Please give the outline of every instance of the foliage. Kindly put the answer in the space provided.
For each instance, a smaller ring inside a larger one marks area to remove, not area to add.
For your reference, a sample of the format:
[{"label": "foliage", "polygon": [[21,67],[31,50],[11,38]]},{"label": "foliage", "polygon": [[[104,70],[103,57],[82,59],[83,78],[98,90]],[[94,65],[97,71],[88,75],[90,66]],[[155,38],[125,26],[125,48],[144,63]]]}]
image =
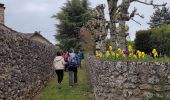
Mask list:
[{"label": "foliage", "polygon": [[160,26],[160,28],[155,28],[147,30],[142,31],[138,31],[136,34],[135,45],[135,49],[141,50],[147,53],[151,52],[152,49],[155,48],[162,54],[167,54],[165,55],[170,56],[170,50],[169,52],[170,48],[170,25],[162,25],[164,26]]},{"label": "foliage", "polygon": [[161,8],[163,9],[157,8],[151,17],[150,22],[149,24],[151,28],[159,27],[160,26],[166,24],[170,24],[170,12],[169,8],[165,7]]},{"label": "foliage", "polygon": [[147,54],[152,51],[151,50],[150,38],[151,32],[147,30],[140,30],[142,31],[138,31],[136,34],[135,43],[135,48],[136,50],[140,50],[146,52]]},{"label": "foliage", "polygon": [[57,24],[56,25],[58,33],[56,33],[55,37],[60,43],[60,45],[59,45],[62,50],[67,50],[71,48],[79,49],[80,47],[80,41],[79,34],[80,29],[91,17],[90,13],[89,12],[90,10],[88,0],[67,0],[67,2],[60,12],[52,17],[56,19],[60,22]]},{"label": "foliage", "polygon": [[165,62],[170,62],[170,58],[166,57],[158,57],[158,53],[156,49],[153,49],[151,53],[154,56],[148,55],[144,52],[139,50],[135,51],[131,45],[129,45],[128,48],[128,50],[123,50],[120,48],[116,49],[118,50],[113,51],[112,46],[109,46],[107,51],[105,53],[99,52],[101,51],[96,51],[96,57],[100,58],[101,59],[105,59],[115,61],[146,61],[144,62],[149,61]]},{"label": "foliage", "polygon": [[[107,51],[105,53],[99,52],[101,51],[96,51],[96,57],[103,58],[110,60],[119,61],[132,61],[130,60],[135,61],[149,61],[153,59],[153,57],[151,57],[143,52],[139,50],[135,51],[131,45],[129,45],[127,50],[123,50],[120,48],[116,49],[118,50],[113,51],[112,46],[109,46]],[[158,51],[157,53],[156,49],[153,49],[153,50],[152,54],[157,56],[154,56],[154,59],[158,58],[157,57]]]}]

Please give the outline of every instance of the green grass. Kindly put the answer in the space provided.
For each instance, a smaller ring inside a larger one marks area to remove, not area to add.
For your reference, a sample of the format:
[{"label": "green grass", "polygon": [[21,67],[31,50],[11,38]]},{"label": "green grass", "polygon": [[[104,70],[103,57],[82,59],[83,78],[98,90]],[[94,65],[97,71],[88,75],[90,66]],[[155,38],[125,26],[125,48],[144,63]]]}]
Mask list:
[{"label": "green grass", "polygon": [[[65,72],[64,74],[64,78],[62,82],[62,86],[61,89],[58,89],[56,83],[56,79],[52,79],[52,80],[42,91],[38,96],[33,99],[36,100],[94,100],[91,91],[89,84],[89,81],[87,77],[87,74],[85,66],[82,67],[84,68],[79,69],[78,72],[78,83],[77,85],[73,87],[69,87],[68,78],[68,72]],[[84,61],[83,64],[84,66]]]},{"label": "green grass", "polygon": [[170,62],[170,58],[166,57],[162,58],[156,58],[155,61],[162,62]]}]

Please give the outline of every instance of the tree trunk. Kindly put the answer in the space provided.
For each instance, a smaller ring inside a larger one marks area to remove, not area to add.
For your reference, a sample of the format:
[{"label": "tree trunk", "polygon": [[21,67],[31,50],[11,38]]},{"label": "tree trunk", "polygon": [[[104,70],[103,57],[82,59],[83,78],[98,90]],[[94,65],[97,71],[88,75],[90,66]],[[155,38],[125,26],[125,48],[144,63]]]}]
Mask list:
[{"label": "tree trunk", "polygon": [[120,11],[119,25],[119,29],[118,40],[119,46],[118,47],[122,49],[127,49],[127,44],[126,35],[125,24],[126,26],[126,21],[128,21],[128,10],[130,5],[130,1],[126,0],[122,0],[122,5],[121,3],[122,8],[121,6]]},{"label": "tree trunk", "polygon": [[127,45],[126,40],[126,36],[125,25],[125,21],[121,20],[119,22],[119,28],[118,41],[119,45],[117,46],[122,49],[126,49],[127,46],[125,45]]},{"label": "tree trunk", "polygon": [[110,31],[111,35],[112,45],[113,50],[117,49],[116,48],[116,42],[117,38],[116,33],[116,25],[115,20],[116,22],[116,17],[117,3],[118,0],[107,0],[108,4],[110,19]]}]

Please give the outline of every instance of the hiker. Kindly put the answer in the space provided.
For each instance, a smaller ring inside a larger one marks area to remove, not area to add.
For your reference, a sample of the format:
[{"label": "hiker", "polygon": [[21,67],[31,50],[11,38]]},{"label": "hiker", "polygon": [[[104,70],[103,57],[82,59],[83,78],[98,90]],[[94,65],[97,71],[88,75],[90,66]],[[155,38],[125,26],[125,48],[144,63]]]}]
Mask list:
[{"label": "hiker", "polygon": [[84,58],[84,52],[83,54],[82,50],[79,50],[78,54],[77,54],[80,61],[80,69],[81,67],[81,62]]},{"label": "hiker", "polygon": [[64,61],[66,62],[65,67],[65,71],[69,70],[68,69],[68,60],[67,62],[68,56],[68,51],[64,51],[62,56],[64,57]]},{"label": "hiker", "polygon": [[[73,85],[77,83],[77,79],[78,67],[77,69],[78,65],[78,58],[76,54],[75,54],[73,50],[70,50],[68,56],[68,64],[69,78],[69,86],[72,87],[73,87]],[[73,78],[73,72],[74,74],[74,81]]]},{"label": "hiker", "polygon": [[55,58],[53,62],[53,66],[54,66],[57,77],[58,87],[61,88],[61,83],[63,79],[64,73],[64,69],[65,63],[64,59],[61,54],[61,52],[57,52],[57,56]]}]

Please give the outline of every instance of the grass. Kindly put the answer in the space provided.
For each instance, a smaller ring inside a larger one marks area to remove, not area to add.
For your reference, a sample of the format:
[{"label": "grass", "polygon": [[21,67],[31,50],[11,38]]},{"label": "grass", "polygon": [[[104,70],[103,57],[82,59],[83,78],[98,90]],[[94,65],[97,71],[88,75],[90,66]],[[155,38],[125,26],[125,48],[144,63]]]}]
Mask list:
[{"label": "grass", "polygon": [[[89,84],[89,81],[87,77],[87,72],[85,66],[82,67],[82,68],[78,70],[78,83],[77,85],[73,87],[69,87],[68,82],[68,72],[65,72],[64,74],[64,78],[62,82],[62,86],[61,89],[58,89],[56,83],[56,79],[52,79],[52,80],[47,87],[46,86],[38,96],[33,99],[36,100],[94,100],[91,91]],[[85,65],[84,63],[83,61],[83,65]]]},{"label": "grass", "polygon": [[162,58],[156,58],[155,61],[162,62],[170,62],[170,58],[166,57]]}]

